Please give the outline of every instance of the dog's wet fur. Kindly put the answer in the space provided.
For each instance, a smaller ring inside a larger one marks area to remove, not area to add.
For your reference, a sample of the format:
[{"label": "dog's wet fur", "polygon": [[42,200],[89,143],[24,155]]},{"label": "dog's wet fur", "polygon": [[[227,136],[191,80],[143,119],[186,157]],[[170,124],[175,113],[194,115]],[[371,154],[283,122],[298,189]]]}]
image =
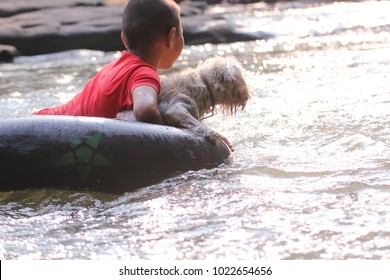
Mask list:
[{"label": "dog's wet fur", "polygon": [[161,80],[161,93],[158,98],[159,110],[163,120],[164,124],[188,129],[198,134],[207,138],[214,143],[219,139],[223,141],[231,148],[232,148],[227,139],[215,132],[204,124],[202,121],[207,114],[213,114],[214,110],[218,107],[222,108],[223,112],[229,114],[235,114],[238,109],[244,109],[247,102],[250,97],[250,92],[243,76],[243,71],[239,62],[233,57],[213,57],[200,64],[198,67],[189,69],[179,73],[170,75]]},{"label": "dog's wet fur", "polygon": [[[188,129],[199,135],[208,139],[215,144],[220,140],[224,141],[232,151],[234,149],[226,138],[206,126],[202,121],[207,115],[212,115],[218,106],[224,113],[234,115],[240,109],[244,109],[247,102],[250,97],[250,92],[243,76],[243,71],[239,62],[233,57],[214,57],[208,59],[195,68],[190,68],[178,73],[171,74],[161,79],[161,92],[158,98],[158,104],[160,113],[164,124],[176,127]],[[118,114],[117,118],[129,120],[132,119],[126,111]]]}]

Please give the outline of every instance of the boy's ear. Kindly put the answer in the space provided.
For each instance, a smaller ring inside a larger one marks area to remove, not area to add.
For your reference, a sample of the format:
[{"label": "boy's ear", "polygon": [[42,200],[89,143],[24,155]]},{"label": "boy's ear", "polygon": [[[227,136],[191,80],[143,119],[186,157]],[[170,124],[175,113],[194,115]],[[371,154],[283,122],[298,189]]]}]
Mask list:
[{"label": "boy's ear", "polygon": [[124,35],[122,30],[121,32],[121,39],[123,43],[126,48],[127,50],[128,48],[126,42],[124,38]]},{"label": "boy's ear", "polygon": [[166,47],[170,49],[171,48],[175,45],[174,44],[176,33],[176,29],[177,28],[173,27],[171,28],[166,41]]}]

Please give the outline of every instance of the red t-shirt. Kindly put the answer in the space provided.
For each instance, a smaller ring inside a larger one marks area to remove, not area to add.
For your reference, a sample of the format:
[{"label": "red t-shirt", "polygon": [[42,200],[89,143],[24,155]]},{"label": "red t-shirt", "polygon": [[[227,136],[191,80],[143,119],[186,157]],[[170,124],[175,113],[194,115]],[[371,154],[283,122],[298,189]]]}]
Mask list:
[{"label": "red t-shirt", "polygon": [[160,79],[156,69],[142,60],[138,57],[124,50],[121,57],[117,60],[106,65],[85,85],[84,89],[80,92],[71,100],[67,103],[57,107],[43,109],[33,114],[36,115],[59,115],[82,116],[88,116],[112,118],[116,117],[117,113],[126,110],[132,109],[133,103],[132,93],[135,88],[142,85],[151,86],[160,94]]}]

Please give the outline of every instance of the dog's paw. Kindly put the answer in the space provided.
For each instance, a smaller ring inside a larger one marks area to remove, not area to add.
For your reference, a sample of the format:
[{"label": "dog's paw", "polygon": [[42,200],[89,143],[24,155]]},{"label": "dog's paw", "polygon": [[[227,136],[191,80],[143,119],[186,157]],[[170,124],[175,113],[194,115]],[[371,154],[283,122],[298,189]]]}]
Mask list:
[{"label": "dog's paw", "polygon": [[233,145],[229,142],[227,138],[219,134],[220,133],[218,133],[214,132],[206,137],[210,140],[209,141],[215,145],[217,145],[218,142],[221,141],[227,145],[229,149],[230,149],[233,153],[234,149]]}]

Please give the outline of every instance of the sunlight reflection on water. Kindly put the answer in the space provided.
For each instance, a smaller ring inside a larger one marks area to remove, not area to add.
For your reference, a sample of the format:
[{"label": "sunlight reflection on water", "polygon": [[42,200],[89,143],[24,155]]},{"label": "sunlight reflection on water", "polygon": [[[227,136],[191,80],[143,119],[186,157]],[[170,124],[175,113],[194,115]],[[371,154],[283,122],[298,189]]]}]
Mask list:
[{"label": "sunlight reflection on water", "polygon": [[[119,196],[63,191],[28,191],[0,194],[0,257],[7,259],[130,259],[207,259],[228,258],[251,259],[345,259],[349,258],[390,259],[390,135],[388,106],[390,102],[389,57],[390,41],[388,8],[390,1],[358,3],[338,3],[309,7],[304,6],[252,11],[255,16],[279,36],[266,41],[213,45],[187,46],[172,72],[195,65],[213,55],[234,55],[242,62],[253,96],[245,110],[233,118],[219,114],[206,120],[207,124],[228,138],[236,147],[234,164],[216,169],[191,172],[172,178],[160,184]],[[93,54],[84,53],[75,58],[0,65],[1,117],[26,115],[36,109],[61,103],[72,97],[101,66],[117,57],[119,53]]]}]

